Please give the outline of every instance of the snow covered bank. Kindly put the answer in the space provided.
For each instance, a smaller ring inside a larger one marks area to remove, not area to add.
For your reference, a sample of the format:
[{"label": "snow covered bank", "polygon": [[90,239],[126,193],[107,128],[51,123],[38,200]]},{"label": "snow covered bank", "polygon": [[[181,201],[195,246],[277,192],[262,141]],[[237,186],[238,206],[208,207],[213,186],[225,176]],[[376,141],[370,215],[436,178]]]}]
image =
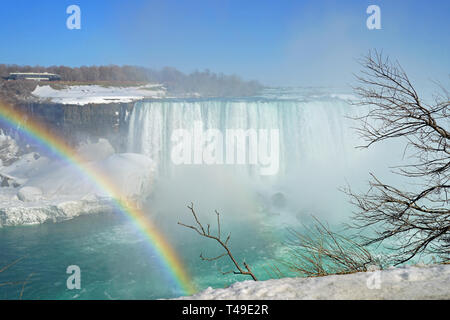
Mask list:
[{"label": "snow covered bank", "polygon": [[67,86],[61,89],[53,89],[50,85],[38,86],[36,87],[32,94],[41,100],[49,100],[54,103],[82,105],[89,104],[127,103],[147,98],[163,98],[166,94],[166,90],[161,84],[148,84],[146,85],[131,87],[120,87],[110,86],[110,87],[95,85],[79,85]]},{"label": "snow covered bank", "polygon": [[17,160],[18,158],[19,148],[15,140],[13,139],[9,136],[4,134],[2,130],[0,128],[0,167],[3,165],[8,165]]},{"label": "snow covered bank", "polygon": [[[57,222],[73,218],[80,215],[112,211],[113,207],[110,196],[103,188],[96,184],[86,175],[72,165],[56,160],[52,160],[31,152],[9,166],[0,167],[0,176],[6,181],[0,189],[0,227],[7,226],[37,224],[49,221]],[[151,192],[154,173],[154,162],[149,158],[142,155],[129,153],[121,154],[113,154],[114,150],[107,141],[102,139],[97,143],[80,147],[79,151],[86,160],[85,166],[107,178],[115,187],[116,192],[123,198],[136,199]]]},{"label": "snow covered bank", "polygon": [[239,300],[252,299],[278,299],[282,300],[289,299],[297,300],[304,299],[450,299],[450,265],[429,265],[427,266],[411,266],[396,268],[392,268],[380,271],[366,272],[344,275],[336,275],[313,278],[287,278],[255,282],[251,281],[238,282],[225,289],[215,289],[209,288],[192,296],[178,298],[182,299],[235,299]]},{"label": "snow covered bank", "polygon": [[101,199],[95,200],[79,200],[69,200],[49,201],[30,204],[26,204],[13,201],[9,202],[9,206],[5,206],[6,203],[2,202],[0,210],[0,227],[39,224],[47,222],[60,222],[72,219],[79,216],[87,214],[96,214],[100,213],[111,212],[113,209],[111,202],[105,199],[102,201]]}]

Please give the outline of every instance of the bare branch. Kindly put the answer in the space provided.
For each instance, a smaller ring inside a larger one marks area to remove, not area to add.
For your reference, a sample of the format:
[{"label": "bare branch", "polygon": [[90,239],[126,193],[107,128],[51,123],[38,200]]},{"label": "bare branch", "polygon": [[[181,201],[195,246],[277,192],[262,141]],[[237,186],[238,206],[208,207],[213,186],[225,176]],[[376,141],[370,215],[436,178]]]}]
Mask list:
[{"label": "bare branch", "polygon": [[361,124],[356,132],[367,142],[362,147],[367,148],[374,144],[382,141],[400,138],[405,139],[405,156],[414,161],[395,168],[394,172],[416,182],[416,186],[410,190],[404,190],[384,183],[373,174],[369,183],[369,192],[362,194],[354,193],[350,187],[341,189],[350,196],[350,200],[358,210],[354,216],[353,227],[360,229],[372,228],[375,232],[374,236],[364,236],[366,244],[379,243],[389,240],[394,243],[392,248],[398,252],[395,259],[396,264],[403,263],[424,252],[436,254],[444,261],[450,260],[450,211],[448,194],[450,190],[450,120],[449,116],[450,98],[448,91],[440,85],[441,94],[437,95],[433,104],[427,104],[421,99],[399,62],[393,63],[386,57],[375,51],[360,61],[363,69],[357,77],[359,84],[354,90],[360,99],[353,104],[364,108],[365,115],[353,118]]},{"label": "bare branch", "polygon": [[345,274],[355,272],[367,271],[367,268],[371,265],[379,265],[379,263],[365,247],[337,233],[331,231],[329,227],[321,222],[313,216],[314,222],[312,226],[304,226],[302,233],[288,228],[291,236],[287,243],[290,255],[290,259],[281,261],[289,269],[309,277],[325,276],[331,274]]},{"label": "bare branch", "polygon": [[[19,299],[22,299],[25,287],[25,285],[29,283],[29,280],[33,274],[30,274],[27,278],[26,280],[20,281],[9,281],[1,283],[0,282],[0,287],[22,285],[22,288],[20,294]],[[22,260],[26,258],[26,256],[18,259],[0,269],[0,273],[1,273],[7,270],[13,266],[18,263]]]},{"label": "bare branch", "polygon": [[225,251],[224,253],[218,256],[211,258],[206,258],[200,253],[200,258],[205,261],[214,261],[226,256],[228,256],[238,271],[233,271],[234,274],[246,275],[251,276],[253,280],[257,281],[256,277],[246,262],[243,262],[244,268],[241,267],[232,254],[228,244],[231,236],[231,232],[224,243],[221,239],[220,222],[220,216],[219,212],[215,211],[217,218],[218,236],[212,236],[210,233],[210,225],[207,226],[207,232],[206,232],[198,218],[193,206],[193,202],[191,205],[187,206],[190,210],[199,228],[178,222],[179,225],[189,228],[194,230],[202,236],[217,241],[220,245]]}]

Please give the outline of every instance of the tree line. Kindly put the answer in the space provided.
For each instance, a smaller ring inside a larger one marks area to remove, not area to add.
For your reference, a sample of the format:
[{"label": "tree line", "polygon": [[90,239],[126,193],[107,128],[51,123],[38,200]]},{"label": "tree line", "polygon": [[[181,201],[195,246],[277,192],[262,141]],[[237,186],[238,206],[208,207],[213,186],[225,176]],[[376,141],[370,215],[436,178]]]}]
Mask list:
[{"label": "tree line", "polygon": [[147,82],[160,83],[166,86],[169,92],[174,94],[197,93],[203,96],[247,96],[256,94],[261,90],[262,86],[256,81],[246,81],[235,75],[226,75],[222,73],[214,73],[208,70],[202,71],[196,71],[189,74],[186,74],[172,67],[166,67],[160,70],[128,65],[122,66],[113,65],[103,66],[84,66],[78,67],[56,66],[45,67],[41,66],[25,66],[0,64],[0,77],[4,78],[13,72],[46,72],[60,75],[62,81],[86,82],[96,82],[100,81],[117,82]]}]

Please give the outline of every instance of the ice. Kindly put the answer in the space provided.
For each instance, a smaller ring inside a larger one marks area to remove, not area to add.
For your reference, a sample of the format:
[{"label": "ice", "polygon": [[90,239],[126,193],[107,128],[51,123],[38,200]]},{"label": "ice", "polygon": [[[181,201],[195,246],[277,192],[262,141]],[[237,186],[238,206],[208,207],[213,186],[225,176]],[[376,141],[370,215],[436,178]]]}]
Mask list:
[{"label": "ice", "polygon": [[182,299],[194,299],[205,300],[218,299],[243,300],[250,299],[254,300],[275,299],[284,300],[293,299],[297,300],[306,299],[422,299],[450,299],[450,265],[407,266],[371,272],[362,272],[344,275],[333,275],[321,277],[305,278],[286,278],[263,281],[246,281],[238,282],[225,289],[215,289],[209,288],[191,296],[178,298]]},{"label": "ice", "polygon": [[18,159],[19,147],[14,139],[13,139],[9,136],[4,134],[2,130],[0,128],[0,167],[8,165]]},{"label": "ice", "polygon": [[114,149],[108,140],[101,137],[96,143],[85,143],[81,145],[76,149],[81,158],[87,161],[97,161],[102,160],[115,153]]},{"label": "ice", "polygon": [[[48,221],[60,221],[70,219],[83,214],[97,213],[109,211],[114,207],[111,197],[111,189],[117,197],[136,200],[149,194],[152,190],[154,173],[154,162],[146,156],[132,153],[114,154],[112,148],[107,140],[101,139],[93,145],[83,145],[79,150],[86,158],[82,169],[69,162],[61,160],[52,160],[34,153],[27,154],[9,166],[0,168],[0,176],[8,177],[9,181],[16,181],[19,186],[6,185],[0,188],[0,226],[6,226],[42,223]],[[96,157],[92,156],[95,150],[97,150]],[[98,183],[93,183],[94,179]]]},{"label": "ice", "polygon": [[18,200],[25,202],[34,202],[38,201],[42,199],[42,190],[36,187],[27,186],[19,189],[18,193],[17,191],[17,196]]},{"label": "ice", "polygon": [[85,85],[69,86],[59,89],[55,89],[48,85],[38,86],[35,89],[32,93],[33,95],[42,100],[49,100],[54,103],[82,105],[89,104],[127,103],[147,98],[163,98],[166,94],[166,90],[161,84],[148,84],[144,85],[131,87],[104,86],[96,85]]}]

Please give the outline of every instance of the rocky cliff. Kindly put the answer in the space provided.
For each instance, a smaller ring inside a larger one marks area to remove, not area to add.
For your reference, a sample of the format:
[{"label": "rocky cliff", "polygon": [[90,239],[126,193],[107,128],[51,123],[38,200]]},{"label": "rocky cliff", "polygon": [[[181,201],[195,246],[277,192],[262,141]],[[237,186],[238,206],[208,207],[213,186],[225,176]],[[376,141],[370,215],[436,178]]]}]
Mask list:
[{"label": "rocky cliff", "polygon": [[118,153],[123,151],[128,125],[128,116],[133,108],[135,102],[123,103],[95,104],[77,105],[61,104],[50,102],[22,102],[14,106],[22,113],[42,123],[56,134],[62,137],[70,143],[75,145],[88,140],[94,141],[101,137],[107,138],[111,143]]}]

